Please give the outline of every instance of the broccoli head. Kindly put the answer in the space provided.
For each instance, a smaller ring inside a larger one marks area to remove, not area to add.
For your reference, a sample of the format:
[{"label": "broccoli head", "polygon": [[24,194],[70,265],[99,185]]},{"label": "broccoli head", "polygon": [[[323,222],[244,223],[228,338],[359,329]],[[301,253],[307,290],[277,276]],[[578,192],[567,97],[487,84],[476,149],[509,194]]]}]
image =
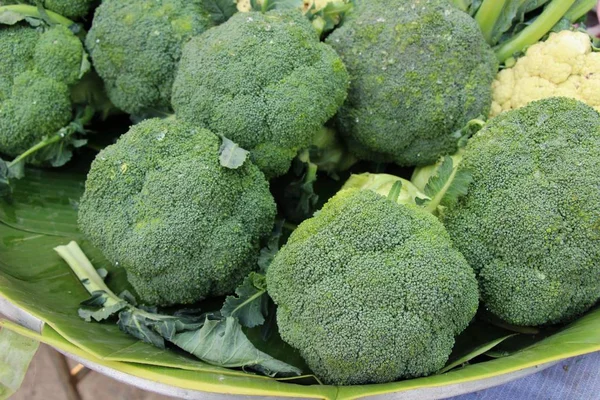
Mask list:
[{"label": "broccoli head", "polygon": [[433,164],[441,155],[453,153],[457,147],[456,132],[471,119],[488,114],[491,103],[491,85],[497,70],[497,61],[491,48],[486,43],[476,22],[467,14],[451,6],[447,0],[372,0],[357,8],[344,24],[330,35],[327,40],[341,56],[351,76],[351,83],[347,101],[338,114],[337,121],[340,131],[357,157],[376,161],[393,162],[405,166]]},{"label": "broccoli head", "polygon": [[92,25],[86,39],[86,45],[92,58],[95,68],[104,81],[110,99],[117,107],[130,114],[142,113],[149,109],[169,110],[172,86],[183,44],[192,37],[201,33],[212,25],[209,15],[202,6],[202,0],[104,0],[96,10]]},{"label": "broccoli head", "polygon": [[367,190],[347,189],[338,193],[312,218],[300,224],[277,255],[267,271],[268,292],[278,306],[277,320],[282,338],[299,351],[315,374],[329,384],[345,385],[394,381],[399,378],[427,375],[441,369],[446,362],[454,344],[454,337],[464,329],[475,315],[478,305],[478,291],[474,272],[460,253],[453,247],[449,236],[440,222],[432,215],[414,206],[398,204],[374,192]]},{"label": "broccoli head", "polygon": [[333,116],[345,99],[348,85],[348,75],[342,61],[331,47],[319,41],[319,36],[307,18],[298,10],[238,13],[225,23],[194,38],[185,46],[174,86],[172,102],[177,115],[184,120],[206,127],[232,140],[251,152],[251,157],[268,178],[283,175],[290,167],[291,161],[300,149],[308,146],[325,122]]},{"label": "broccoli head", "polygon": [[208,131],[174,120],[151,119],[134,126],[114,144],[99,153],[92,165],[79,209],[79,227],[112,263],[120,265],[126,270],[128,279],[144,302],[155,305],[165,305],[194,302],[211,295],[221,295],[231,292],[256,265],[261,239],[269,236],[274,222],[276,207],[263,174],[249,160],[236,170],[222,167],[219,161],[220,138]]},{"label": "broccoli head", "polygon": [[46,137],[52,135],[72,121],[74,105],[71,98],[71,90],[78,82],[87,70],[87,57],[83,45],[70,29],[63,25],[41,26],[36,29],[24,23],[11,26],[0,25],[0,152],[15,157]]},{"label": "broccoli head", "polygon": [[592,108],[580,102],[564,98],[552,98],[531,103],[524,108],[508,112],[494,118],[468,142],[459,170],[469,171],[472,177],[468,194],[443,213],[443,222],[455,243],[478,274],[483,303],[491,312],[507,322],[517,325],[537,325],[562,322],[578,316],[600,299],[600,176],[600,115]]}]

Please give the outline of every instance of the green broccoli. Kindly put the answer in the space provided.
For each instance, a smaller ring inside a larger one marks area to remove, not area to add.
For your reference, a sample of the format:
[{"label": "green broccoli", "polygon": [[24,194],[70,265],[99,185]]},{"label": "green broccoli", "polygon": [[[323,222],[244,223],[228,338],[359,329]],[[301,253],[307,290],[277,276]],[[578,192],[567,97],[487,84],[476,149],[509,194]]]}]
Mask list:
[{"label": "green broccoli", "polygon": [[580,102],[564,98],[553,98],[534,102],[525,107],[505,113],[493,119],[468,142],[459,171],[470,171],[473,181],[466,196],[459,199],[458,204],[445,210],[442,216],[443,222],[458,248],[477,272],[484,304],[492,313],[511,324],[528,326],[564,322],[582,314],[600,299],[600,191],[600,115],[592,108]]},{"label": "green broccoli", "polygon": [[341,385],[387,382],[402,378],[415,377],[430,374],[442,368],[447,360],[454,344],[454,337],[464,329],[475,315],[478,305],[478,291],[474,272],[463,257],[454,247],[442,224],[432,215],[412,205],[399,205],[385,197],[367,190],[347,189],[340,192],[329,201],[317,215],[299,225],[267,270],[267,285],[269,294],[278,306],[277,319],[281,337],[298,350],[314,373],[326,383]]},{"label": "green broccoli", "polygon": [[491,103],[491,85],[497,70],[497,61],[491,48],[485,41],[476,23],[470,16],[450,5],[448,0],[372,0],[357,8],[344,24],[326,39],[341,56],[348,69],[352,80],[347,100],[338,114],[337,121],[340,131],[357,157],[380,162],[394,162],[403,166],[426,165],[434,162],[442,155],[456,152],[458,138],[454,133],[471,119],[488,114]]},{"label": "green broccoli", "polygon": [[183,44],[193,37],[208,29],[213,24],[208,12],[204,10],[201,0],[104,0],[96,10],[92,25],[86,39],[86,45],[90,53],[95,68],[106,84],[108,96],[117,107],[130,114],[142,114],[150,110],[169,111],[172,87]]},{"label": "green broccoli", "polygon": [[210,132],[173,119],[151,119],[134,126],[114,144],[100,152],[93,163],[86,182],[85,192],[79,205],[79,227],[112,263],[121,265],[127,272],[128,279],[144,302],[154,305],[169,305],[179,303],[192,303],[208,296],[230,293],[256,265],[261,239],[268,237],[274,222],[276,207],[263,174],[249,160],[236,170],[222,167],[219,160],[220,138]]},{"label": "green broccoli", "polygon": [[[8,13],[24,20],[11,25],[0,25],[0,153],[13,157],[18,157],[24,153],[28,155],[26,162],[40,164],[48,161],[56,166],[64,164],[70,157],[70,153],[62,146],[63,139],[74,131],[81,129],[79,122],[75,127],[66,128],[76,117],[76,109],[80,106],[73,97],[73,93],[82,91],[80,84],[89,69],[89,63],[82,42],[69,28],[74,23],[54,13],[42,16],[34,6],[0,6],[0,14]],[[49,149],[30,156],[29,149],[48,139],[52,145],[62,141],[61,148]]]},{"label": "green broccoli", "polygon": [[206,127],[232,140],[251,152],[251,157],[268,178],[283,175],[290,167],[291,161],[301,149],[307,147],[326,121],[334,115],[345,99],[349,80],[345,66],[331,47],[319,41],[319,36],[307,18],[298,10],[276,11],[237,13],[225,23],[194,38],[185,46],[173,90],[172,103],[177,115],[186,121]]},{"label": "green broccoli", "polygon": [[86,17],[90,12],[97,1],[98,0],[0,0],[0,6],[5,5],[27,3],[33,5],[41,5],[46,9],[71,19],[80,19]]}]

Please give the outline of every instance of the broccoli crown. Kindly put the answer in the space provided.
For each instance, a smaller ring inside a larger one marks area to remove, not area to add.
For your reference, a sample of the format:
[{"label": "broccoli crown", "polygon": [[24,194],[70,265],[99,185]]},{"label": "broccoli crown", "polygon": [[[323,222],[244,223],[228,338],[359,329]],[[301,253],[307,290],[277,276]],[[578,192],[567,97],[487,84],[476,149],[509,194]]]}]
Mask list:
[{"label": "broccoli crown", "polygon": [[351,149],[359,158],[377,161],[393,162],[406,166],[433,164],[441,155],[455,152],[458,138],[453,134],[471,119],[488,114],[491,103],[491,85],[497,69],[497,61],[492,50],[486,43],[477,24],[469,15],[451,6],[447,0],[413,0],[399,2],[395,0],[370,0],[367,5],[359,6],[346,22],[326,39],[341,56],[351,76],[351,83],[347,101],[338,113],[337,122]]},{"label": "broccoli crown", "polygon": [[346,97],[348,82],[347,72],[340,58],[330,46],[320,42],[316,31],[299,10],[238,13],[227,22],[191,40],[184,48],[173,91],[173,106],[178,116],[195,124],[199,124],[227,137],[251,152],[252,159],[268,177],[283,175],[288,169],[298,150],[309,145],[313,137],[327,120],[333,116]]},{"label": "broccoli crown", "polygon": [[[42,2],[44,7],[49,10],[53,11],[68,18],[77,19],[85,17],[90,11],[96,0],[43,0]],[[36,0],[28,0],[27,2],[34,5],[36,4]]]},{"label": "broccoli crown", "polygon": [[114,144],[99,153],[91,167],[79,209],[79,227],[111,262],[122,266],[126,271],[129,280],[144,302],[155,305],[165,305],[194,302],[211,295],[221,295],[231,292],[256,265],[261,239],[270,234],[276,211],[274,202],[263,174],[249,160],[236,170],[221,167],[219,160],[220,138],[208,131],[174,120],[151,119],[134,126]]},{"label": "broccoli crown", "polygon": [[277,319],[282,338],[299,350],[313,372],[327,383],[340,385],[387,382],[403,377],[414,377],[433,373],[445,365],[454,343],[454,336],[461,332],[475,315],[478,304],[478,290],[474,273],[462,255],[452,247],[451,240],[441,223],[432,215],[414,206],[399,205],[373,192],[348,189],[340,192],[330,200],[318,214],[300,225],[277,255],[267,271],[268,292],[278,306]]},{"label": "broccoli crown", "polygon": [[209,28],[212,24],[208,14],[201,5],[202,0],[104,0],[96,10],[92,25],[86,39],[86,45],[92,58],[95,68],[104,81],[110,99],[117,107],[130,114],[142,113],[147,109],[169,110],[172,86],[183,44],[191,38]]},{"label": "broccoli crown", "polygon": [[483,299],[487,308],[499,317],[515,325],[537,325],[565,321],[585,311],[600,298],[600,184],[600,116],[594,109],[580,102],[563,98],[553,98],[535,102],[521,109],[505,113],[493,119],[468,143],[460,169],[469,170],[473,177],[469,192],[458,204],[445,212],[443,220],[456,245],[477,272]]},{"label": "broccoli crown", "polygon": [[73,116],[72,110],[73,106],[70,96],[70,87],[78,81],[84,71],[82,67],[86,55],[81,41],[65,26],[57,25],[47,28],[34,29],[30,26],[29,25],[0,26],[0,152],[12,156],[16,156],[38,142],[44,137],[55,133],[70,122]]}]

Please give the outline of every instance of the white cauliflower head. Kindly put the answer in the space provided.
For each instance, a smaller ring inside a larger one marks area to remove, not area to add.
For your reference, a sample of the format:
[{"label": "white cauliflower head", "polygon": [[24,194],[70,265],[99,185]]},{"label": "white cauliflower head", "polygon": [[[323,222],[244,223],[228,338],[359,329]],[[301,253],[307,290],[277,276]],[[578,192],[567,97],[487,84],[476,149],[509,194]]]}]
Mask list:
[{"label": "white cauliflower head", "polygon": [[591,40],[587,33],[570,31],[562,31],[558,33],[551,33],[547,40],[531,46],[523,57],[519,58],[514,66],[500,71],[492,85],[493,91],[493,100],[490,116],[495,116],[505,111],[522,107],[530,102],[544,98],[559,96],[574,98],[586,103],[600,112],[600,54],[593,51]]}]

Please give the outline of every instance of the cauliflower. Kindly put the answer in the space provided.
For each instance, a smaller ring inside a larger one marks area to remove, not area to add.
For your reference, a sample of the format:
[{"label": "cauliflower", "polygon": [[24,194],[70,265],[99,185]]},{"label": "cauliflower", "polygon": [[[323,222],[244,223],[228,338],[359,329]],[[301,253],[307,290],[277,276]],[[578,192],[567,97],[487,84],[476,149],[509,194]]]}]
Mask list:
[{"label": "cauliflower", "polygon": [[500,71],[492,85],[493,93],[493,100],[490,116],[495,116],[505,111],[521,107],[533,101],[555,96],[570,97],[584,102],[600,111],[600,53],[593,52],[592,45],[590,38],[585,32],[562,31],[558,33],[551,33],[546,41],[535,44],[528,49],[525,56],[519,58],[514,66]]}]

